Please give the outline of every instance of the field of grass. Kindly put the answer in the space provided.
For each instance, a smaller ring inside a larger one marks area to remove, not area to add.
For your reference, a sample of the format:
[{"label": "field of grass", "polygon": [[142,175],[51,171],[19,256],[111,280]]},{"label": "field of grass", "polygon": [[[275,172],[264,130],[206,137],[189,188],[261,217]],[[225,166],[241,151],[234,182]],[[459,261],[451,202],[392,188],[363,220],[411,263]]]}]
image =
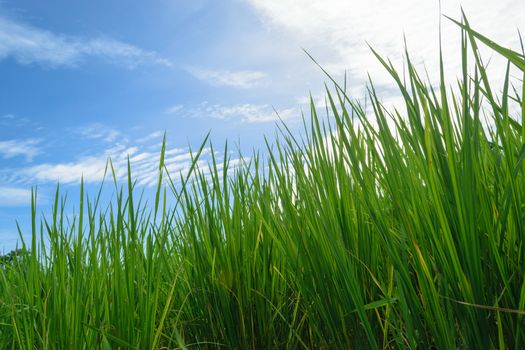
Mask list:
[{"label": "field of grass", "polygon": [[487,45],[525,75],[525,55],[501,47],[470,29],[464,18],[462,40],[463,77],[447,82],[442,71],[435,88],[420,76],[407,53],[403,76],[387,60],[377,56],[396,82],[406,105],[401,111],[387,110],[370,82],[366,108],[345,95],[345,87],[335,84],[326,91],[330,118],[319,117],[313,103],[303,137],[294,137],[283,124],[276,140],[268,143],[268,152],[252,155],[239,165],[212,158],[209,169],[193,167],[188,175],[166,174],[162,150],[157,193],[153,204],[142,201],[129,170],[129,182],[123,186],[115,182],[114,200],[106,205],[82,192],[74,220],[65,213],[66,204],[58,189],[51,216],[41,220],[37,215],[35,193],[32,203],[32,240],[8,260],[0,262],[0,349],[165,349],[184,348],[287,349],[498,348],[525,348],[525,112],[524,89],[513,86],[508,69],[503,86],[491,87],[477,45]]}]

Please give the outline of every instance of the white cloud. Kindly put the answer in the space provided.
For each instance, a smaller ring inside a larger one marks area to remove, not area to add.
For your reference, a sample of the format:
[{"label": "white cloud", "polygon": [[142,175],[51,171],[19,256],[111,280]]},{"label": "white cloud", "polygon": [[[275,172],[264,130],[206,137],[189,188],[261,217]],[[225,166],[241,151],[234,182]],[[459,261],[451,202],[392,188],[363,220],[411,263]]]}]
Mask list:
[{"label": "white cloud", "polygon": [[[362,1],[332,0],[319,1],[311,0],[248,0],[270,30],[274,31],[276,40],[286,40],[289,47],[303,47],[309,52],[339,80],[347,70],[352,86],[363,87],[351,90],[361,98],[365,93],[364,87],[367,81],[367,73],[371,73],[372,79],[378,87],[391,86],[392,80],[374,57],[366,43],[367,41],[384,57],[390,58],[396,67],[401,68],[403,61],[404,41],[402,35],[406,36],[409,51],[415,64],[422,69],[424,61],[433,83],[438,81],[439,29],[439,2],[415,0],[389,1],[378,0]],[[525,32],[525,2],[520,0],[503,0],[499,1],[481,0],[442,0],[442,13],[458,19],[461,17],[460,6],[463,6],[473,28],[504,45],[519,50],[519,42],[516,27]],[[460,29],[448,20],[442,17],[442,35],[444,56],[449,82],[453,82],[461,67],[460,54]],[[504,60],[493,60],[491,66],[497,83],[501,83],[504,70]]]},{"label": "white cloud", "polygon": [[210,118],[222,120],[235,120],[246,123],[270,122],[279,120],[279,117],[284,120],[288,120],[300,117],[300,111],[296,108],[287,108],[274,110],[270,105],[251,104],[247,103],[243,104],[228,105],[212,104],[204,102],[196,106],[177,109],[175,113],[193,118]]},{"label": "white cloud", "polygon": [[180,104],[169,107],[169,108],[166,109],[165,114],[175,114],[180,111],[184,108],[184,106]]},{"label": "white cloud", "polygon": [[49,163],[37,165],[24,170],[22,173],[31,182],[54,182],[58,181],[61,183],[74,183],[79,182],[82,176],[83,176],[86,183],[94,182],[102,180],[106,163],[106,159],[95,157],[85,157],[78,161],[72,162],[53,164]]},{"label": "white cloud", "polygon": [[0,186],[0,207],[29,205],[31,202],[31,190],[24,188],[12,187]]},{"label": "white cloud", "polygon": [[0,126],[16,127],[20,127],[25,126],[29,123],[29,119],[21,117],[19,117],[13,114],[6,114],[1,116],[0,117]]},{"label": "white cloud", "polygon": [[7,114],[0,116],[0,122],[1,120],[4,124],[5,123],[11,122],[17,119],[15,115],[11,114]]},{"label": "white cloud", "polygon": [[36,139],[32,139],[16,140],[0,140],[0,156],[5,159],[13,158],[19,156],[24,156],[27,161],[32,161],[33,157],[39,154],[40,152],[38,145],[40,141]]},{"label": "white cloud", "polygon": [[144,143],[148,141],[155,140],[159,141],[162,140],[163,134],[163,132],[161,131],[155,131],[141,138],[139,138],[135,141],[138,143]]},{"label": "white cloud", "polygon": [[[140,185],[148,186],[156,183],[158,175],[158,169],[160,158],[160,150],[155,152],[146,151],[141,147],[129,147],[124,144],[120,144],[99,154],[83,157],[73,161],[57,163],[45,163],[17,170],[18,182],[29,184],[48,183],[59,182],[63,184],[77,184],[83,178],[85,183],[97,183],[103,180],[108,159],[111,158],[117,180],[123,180],[127,178],[127,161],[129,156],[133,178]],[[165,164],[171,175],[176,175],[180,172],[184,173],[188,171],[192,162],[191,154],[188,149],[178,148],[171,148],[166,150]],[[202,156],[208,154],[210,150],[204,149]],[[198,164],[202,166],[206,163],[200,159]],[[106,176],[111,176],[110,168]]]},{"label": "white cloud", "polygon": [[76,130],[83,138],[90,139],[100,139],[106,142],[114,142],[117,138],[121,136],[121,132],[120,132],[105,125],[100,123],[93,123],[88,125],[81,127]]},{"label": "white cloud", "polygon": [[227,86],[244,89],[259,86],[264,86],[269,83],[269,79],[266,73],[255,71],[244,70],[242,71],[215,70],[201,68],[191,67],[187,69],[193,76],[210,84],[216,86]]},{"label": "white cloud", "polygon": [[22,64],[28,64],[37,63],[52,67],[77,65],[88,57],[96,57],[126,68],[133,68],[141,64],[158,64],[171,67],[171,62],[161,57],[153,51],[147,51],[132,45],[108,37],[85,38],[56,34],[0,15],[0,59],[12,57]]}]

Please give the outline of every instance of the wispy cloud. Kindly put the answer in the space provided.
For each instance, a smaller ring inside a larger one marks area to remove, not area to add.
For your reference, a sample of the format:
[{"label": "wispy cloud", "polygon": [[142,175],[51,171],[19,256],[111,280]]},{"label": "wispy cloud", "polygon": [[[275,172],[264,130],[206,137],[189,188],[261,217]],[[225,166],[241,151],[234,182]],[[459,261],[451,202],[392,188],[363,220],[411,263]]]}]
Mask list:
[{"label": "wispy cloud", "polygon": [[[7,199],[16,193],[21,198],[27,198],[28,192],[16,191],[16,187],[23,190],[23,186],[34,186],[54,184],[58,182],[64,185],[78,185],[82,179],[87,184],[98,184],[105,179],[112,180],[113,173],[111,167],[112,165],[117,182],[127,181],[129,160],[133,180],[140,186],[149,187],[157,184],[159,172],[160,152],[160,147],[157,141],[163,136],[158,132],[153,132],[131,146],[127,142],[120,143],[102,152],[81,157],[69,161],[41,163],[36,165],[9,169],[0,169],[0,194],[3,188],[9,188],[3,198]],[[169,147],[165,149],[164,165],[176,185],[180,179],[180,174],[186,176],[192,167],[196,153],[189,146],[184,148]],[[211,150],[208,146],[202,149],[200,157],[195,163],[196,167],[209,178],[209,170],[208,165],[211,160]],[[232,152],[229,164],[229,171],[232,171],[242,163],[241,159],[235,157]],[[219,174],[223,171],[222,158],[223,154],[216,151],[214,156],[219,160],[217,167]],[[250,159],[244,157],[245,161]]]},{"label": "wispy cloud", "polygon": [[0,156],[5,159],[15,158],[13,157],[21,156],[25,157],[27,161],[32,161],[33,157],[34,157],[40,153],[40,149],[38,146],[40,141],[36,139],[25,139],[21,140],[17,139],[10,140],[0,140]]},{"label": "wispy cloud", "polygon": [[19,117],[13,114],[5,114],[0,116],[0,126],[17,127],[21,127],[27,125],[29,122],[29,118]]},{"label": "wispy cloud", "polygon": [[106,125],[99,123],[94,123],[77,128],[76,131],[79,135],[86,139],[98,139],[102,140],[106,142],[112,142],[116,140],[121,136],[121,132],[112,128],[111,128]]},{"label": "wispy cloud", "polygon": [[177,105],[172,106],[168,108],[165,110],[165,114],[175,114],[182,110],[184,107],[185,106],[181,104],[177,104]]},{"label": "wispy cloud", "polygon": [[158,140],[158,141],[162,140],[163,132],[159,130],[157,131],[151,132],[151,133],[143,137],[137,139],[136,142],[141,144],[152,140]]},{"label": "wispy cloud", "polygon": [[88,57],[95,57],[123,67],[131,69],[142,64],[157,64],[167,66],[173,65],[170,61],[159,56],[156,52],[144,50],[135,46],[107,37],[85,38],[58,34],[10,19],[4,16],[0,16],[0,59],[11,57],[21,64],[31,64],[36,63],[52,67],[65,66],[73,67],[79,64]]},{"label": "wispy cloud", "polygon": [[[108,159],[111,159],[117,180],[124,180],[127,175],[127,162],[129,158],[134,180],[140,185],[147,186],[155,184],[157,180],[160,157],[160,151],[155,152],[146,150],[141,146],[130,147],[124,144],[119,144],[99,154],[87,156],[68,162],[50,163],[45,163],[16,170],[18,182],[28,184],[53,183],[58,181],[63,184],[77,184],[83,177],[84,183],[97,183],[103,180],[106,168],[108,171],[107,176],[112,175],[108,167]],[[192,156],[188,148],[169,148],[166,152],[165,164],[170,173],[175,175],[180,172],[184,173],[188,171],[192,162]],[[210,150],[204,149],[203,156],[207,154]],[[198,161],[201,166],[205,165],[205,161]]]},{"label": "wispy cloud", "polygon": [[240,71],[218,70],[214,70],[195,67],[191,67],[186,70],[196,78],[214,86],[227,86],[244,89],[259,86],[263,86],[269,84],[269,77],[265,72],[245,70]]},{"label": "wispy cloud", "polygon": [[31,192],[29,189],[16,187],[0,186],[0,207],[24,206],[30,204],[31,200]]},{"label": "wispy cloud", "polygon": [[287,120],[300,117],[300,111],[296,108],[287,108],[275,110],[271,106],[263,104],[249,104],[249,103],[229,105],[212,104],[204,102],[192,107],[183,107],[179,105],[172,113],[193,118],[210,118],[222,120],[234,120],[247,123],[271,122],[280,119]]},{"label": "wispy cloud", "polygon": [[71,162],[59,163],[55,164],[51,163],[40,164],[29,168],[23,169],[20,173],[24,176],[27,183],[42,183],[59,181],[61,183],[78,183],[83,176],[86,183],[101,181],[103,178],[104,171],[106,166],[106,159],[98,157],[86,157],[77,161]]}]

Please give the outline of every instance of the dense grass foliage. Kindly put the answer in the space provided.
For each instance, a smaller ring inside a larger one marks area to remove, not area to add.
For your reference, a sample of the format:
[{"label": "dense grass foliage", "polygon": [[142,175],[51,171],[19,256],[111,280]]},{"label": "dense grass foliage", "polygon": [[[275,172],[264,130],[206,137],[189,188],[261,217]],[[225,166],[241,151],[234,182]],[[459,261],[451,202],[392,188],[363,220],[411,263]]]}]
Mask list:
[{"label": "dense grass foliage", "polygon": [[[486,44],[525,74],[524,55],[505,49],[473,31],[463,20],[463,74],[450,90],[442,72],[436,88],[421,79],[407,54],[404,76],[400,76],[389,62],[378,57],[397,84],[406,106],[401,110],[387,111],[370,83],[367,107],[350,99],[339,84],[327,90],[329,119],[318,117],[314,104],[302,138],[295,137],[283,126],[275,142],[268,142],[268,156],[253,155],[235,168],[228,160],[229,150],[224,149],[225,160],[211,159],[209,169],[194,167],[178,180],[166,173],[162,151],[156,200],[149,205],[136,195],[132,174],[123,189],[115,180],[115,199],[106,206],[82,192],[77,215],[73,219],[65,213],[66,204],[58,189],[51,217],[39,220],[36,213],[36,194],[33,199],[33,239],[25,244],[22,252],[0,266],[0,349],[94,349],[225,348],[248,349],[283,348],[354,348],[359,349],[426,348],[523,348],[525,344],[525,103],[522,90],[515,89],[507,72],[503,86],[491,87],[477,45]],[[511,105],[518,106],[518,115],[510,115]]]}]

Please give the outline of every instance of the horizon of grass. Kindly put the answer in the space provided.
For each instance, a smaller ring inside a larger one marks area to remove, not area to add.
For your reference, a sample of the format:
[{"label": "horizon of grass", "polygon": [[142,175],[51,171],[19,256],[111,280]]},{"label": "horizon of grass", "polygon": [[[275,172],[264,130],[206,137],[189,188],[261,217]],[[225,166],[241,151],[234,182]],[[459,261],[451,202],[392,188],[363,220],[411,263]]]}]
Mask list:
[{"label": "horizon of grass", "polygon": [[[113,173],[114,199],[103,208],[98,193],[90,199],[81,183],[78,214],[71,220],[65,214],[66,201],[57,186],[51,217],[38,219],[36,191],[31,199],[32,237],[17,254],[0,263],[0,349],[151,349],[234,348],[238,349],[397,348],[522,348],[525,344],[525,99],[525,83],[519,92],[510,81],[511,64],[525,76],[525,55],[502,47],[471,29],[465,16],[458,24],[462,29],[462,75],[453,89],[447,87],[440,53],[440,80],[437,89],[421,78],[406,52],[405,77],[400,76],[392,64],[373,51],[396,83],[407,110],[386,110],[371,81],[368,90],[369,109],[350,99],[345,87],[332,80],[333,88],[326,88],[328,119],[320,118],[312,100],[309,120],[304,121],[305,136],[299,140],[282,124],[275,142],[267,141],[268,157],[255,153],[236,166],[230,166],[227,145],[221,162],[212,151],[208,170],[195,166],[208,137],[194,155],[192,169],[177,180],[164,169],[165,138],[161,150],[158,185],[152,206],[138,197],[128,161],[128,182],[121,187]],[[501,94],[492,88],[477,46],[481,42],[509,61]],[[520,117],[510,116],[510,104],[519,105]],[[111,164],[106,171],[112,176]]]}]

